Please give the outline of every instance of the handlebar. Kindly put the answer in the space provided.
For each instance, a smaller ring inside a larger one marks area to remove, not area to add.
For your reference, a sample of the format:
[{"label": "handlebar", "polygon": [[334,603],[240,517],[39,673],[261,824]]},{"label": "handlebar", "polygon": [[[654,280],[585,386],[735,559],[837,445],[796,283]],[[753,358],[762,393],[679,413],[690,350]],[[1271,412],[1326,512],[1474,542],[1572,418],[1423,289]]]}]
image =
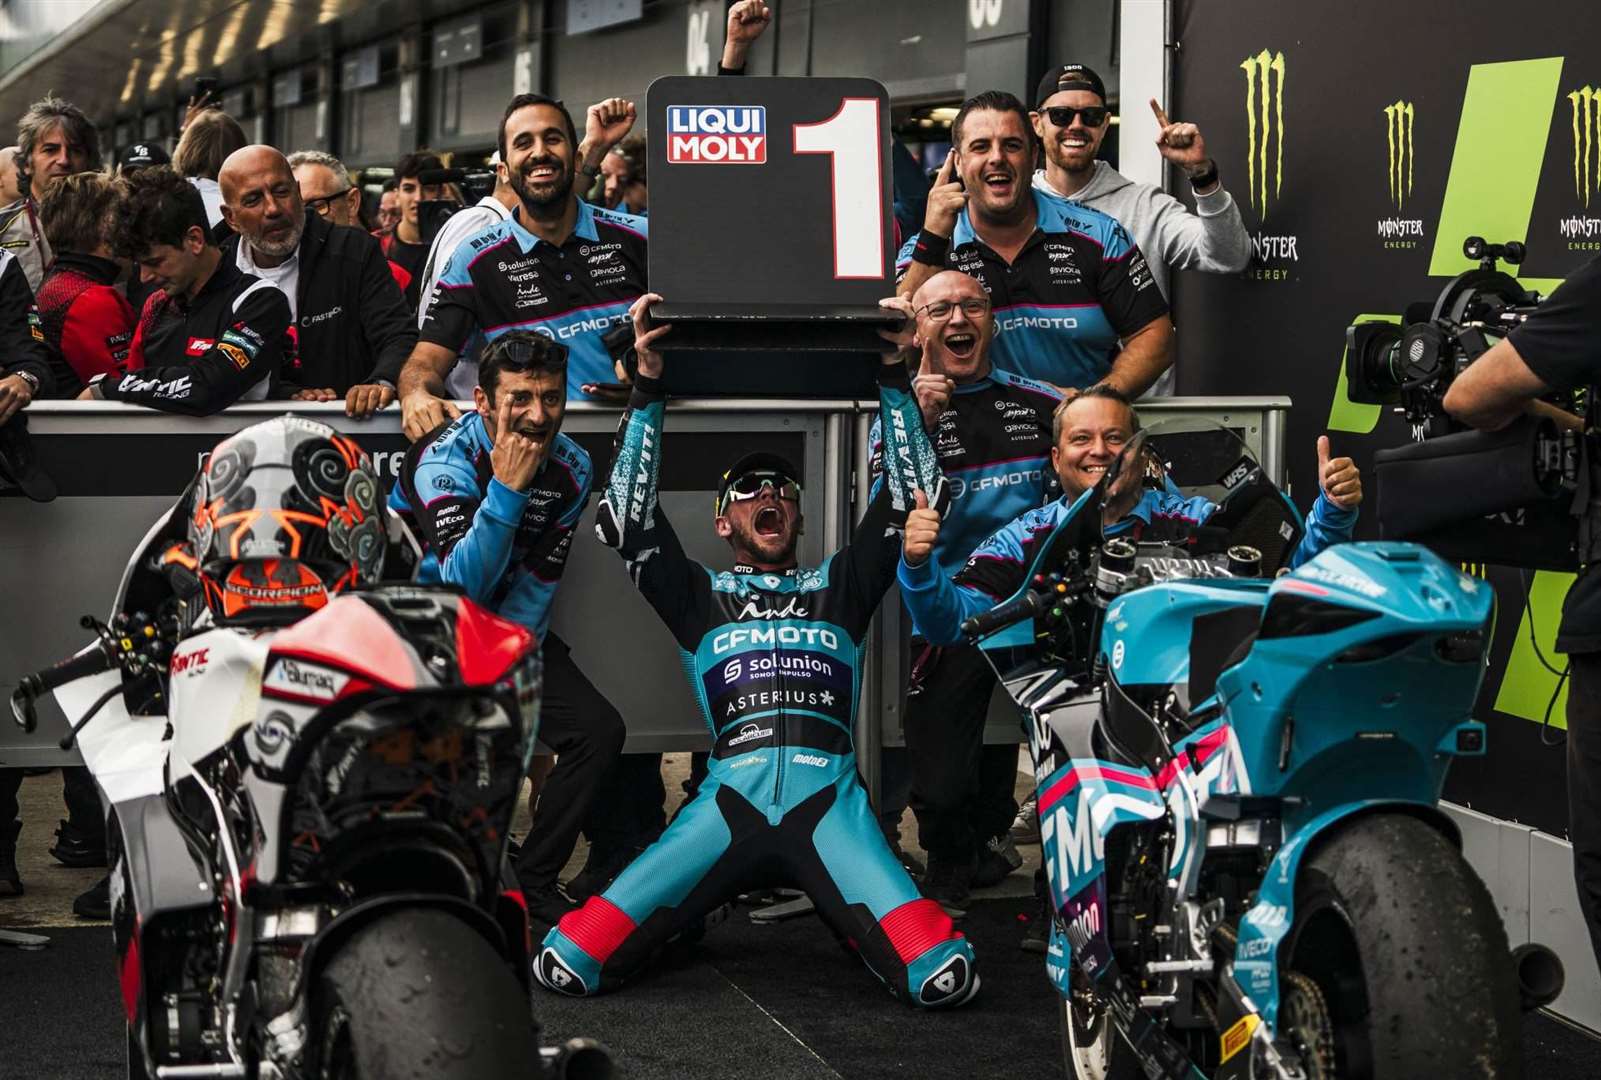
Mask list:
[{"label": "handlebar", "polygon": [[1032,589],[987,611],[970,617],[961,624],[962,633],[971,641],[1001,629],[1036,616],[1051,602],[1052,594]]},{"label": "handlebar", "polygon": [[10,699],[12,713],[15,720],[24,730],[31,733],[38,724],[34,704],[39,697],[73,681],[107,671],[116,665],[116,660],[103,645],[98,644],[86,652],[33,674],[23,676]]}]

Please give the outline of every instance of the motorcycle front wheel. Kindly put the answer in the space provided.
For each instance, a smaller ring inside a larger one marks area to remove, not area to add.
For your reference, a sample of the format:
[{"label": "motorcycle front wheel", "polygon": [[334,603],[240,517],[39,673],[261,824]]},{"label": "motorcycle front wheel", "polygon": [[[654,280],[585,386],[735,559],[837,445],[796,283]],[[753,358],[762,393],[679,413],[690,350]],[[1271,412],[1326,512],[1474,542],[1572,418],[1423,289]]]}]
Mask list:
[{"label": "motorcycle front wheel", "polygon": [[1308,856],[1297,883],[1294,922],[1279,952],[1292,970],[1311,979],[1321,992],[1333,1038],[1333,1074],[1345,1080],[1408,1080],[1423,1076],[1512,1080],[1523,1075],[1519,1048],[1521,1011],[1504,927],[1492,898],[1454,844],[1431,824],[1405,814],[1383,813],[1360,817],[1342,827]]},{"label": "motorcycle front wheel", "polygon": [[1137,1061],[1113,1022],[1109,1010],[1085,1008],[1068,999],[1060,1001],[1060,1018],[1065,1070],[1072,1080],[1137,1080],[1141,1074]]},{"label": "motorcycle front wheel", "polygon": [[444,910],[402,909],[356,931],[324,969],[313,1003],[317,1020],[313,1035],[318,1050],[313,1075],[320,1080],[400,1080],[411,1077],[450,1080],[501,1077],[523,1079],[541,1074],[537,1032],[526,992],[491,945],[476,930]]}]

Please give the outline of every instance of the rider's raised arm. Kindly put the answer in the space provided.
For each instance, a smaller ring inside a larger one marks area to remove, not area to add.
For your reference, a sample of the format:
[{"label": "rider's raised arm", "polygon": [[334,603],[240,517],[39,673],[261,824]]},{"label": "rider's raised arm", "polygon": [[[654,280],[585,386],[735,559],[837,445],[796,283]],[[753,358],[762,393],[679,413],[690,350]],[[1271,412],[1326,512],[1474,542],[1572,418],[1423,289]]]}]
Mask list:
[{"label": "rider's raised arm", "polygon": [[914,566],[901,559],[898,574],[902,597],[920,634],[931,643],[945,646],[962,642],[961,622],[1011,598],[1023,583],[1035,545],[1055,527],[1050,506],[1030,511],[1008,523],[980,544],[953,579],[933,554]]},{"label": "rider's raised arm", "polygon": [[636,379],[614,443],[612,467],[597,508],[596,534],[604,545],[616,549],[626,562],[631,579],[683,646],[696,648],[709,602],[711,576],[703,566],[688,558],[657,500],[665,400],[659,379],[641,373]]},{"label": "rider's raised arm", "polygon": [[880,415],[877,427],[880,434],[882,478],[848,545],[835,556],[834,566],[847,574],[863,607],[863,626],[895,578],[900,549],[900,533],[918,490],[928,493],[930,504],[943,509],[949,502],[946,482],[926,433],[906,366],[900,361],[879,366]]},{"label": "rider's raised arm", "polygon": [[447,453],[425,453],[418,462],[410,485],[418,496],[413,501],[416,519],[428,546],[437,556],[442,581],[463,589],[473,601],[489,605],[510,564],[516,534],[527,504],[528,493],[516,491],[491,478],[481,500],[476,476],[470,466]]},{"label": "rider's raised arm", "polygon": [[1351,541],[1358,516],[1358,510],[1341,508],[1320,492],[1305,522],[1305,534],[1292,556],[1289,565],[1290,569],[1295,569],[1326,549],[1335,545]]}]

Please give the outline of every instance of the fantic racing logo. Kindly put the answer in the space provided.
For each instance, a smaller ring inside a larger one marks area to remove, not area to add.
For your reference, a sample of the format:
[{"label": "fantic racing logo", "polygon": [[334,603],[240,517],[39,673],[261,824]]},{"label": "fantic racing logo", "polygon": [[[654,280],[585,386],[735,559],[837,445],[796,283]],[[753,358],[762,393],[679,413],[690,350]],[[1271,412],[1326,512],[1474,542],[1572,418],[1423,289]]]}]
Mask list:
[{"label": "fantic racing logo", "polygon": [[[1387,177],[1390,204],[1399,212],[1413,194],[1415,110],[1413,102],[1398,100],[1382,110],[1386,118],[1387,160]],[[1414,249],[1423,235],[1423,222],[1419,219],[1404,219],[1397,215],[1384,218],[1377,222],[1377,233],[1386,249]]]},{"label": "fantic racing logo", "polygon": [[[1265,49],[1256,55],[1247,57],[1240,65],[1245,75],[1245,107],[1247,123],[1247,174],[1250,202],[1260,222],[1266,222],[1270,205],[1279,203],[1282,190],[1285,127],[1284,104],[1286,65],[1284,54]],[[1247,275],[1256,280],[1288,280],[1289,269],[1268,265],[1277,262],[1298,261],[1297,236],[1269,234],[1258,230],[1252,237],[1255,260]]]},{"label": "fantic racing logo", "polygon": [[766,160],[765,108],[760,106],[668,106],[667,113],[668,162],[690,164],[764,164]]}]

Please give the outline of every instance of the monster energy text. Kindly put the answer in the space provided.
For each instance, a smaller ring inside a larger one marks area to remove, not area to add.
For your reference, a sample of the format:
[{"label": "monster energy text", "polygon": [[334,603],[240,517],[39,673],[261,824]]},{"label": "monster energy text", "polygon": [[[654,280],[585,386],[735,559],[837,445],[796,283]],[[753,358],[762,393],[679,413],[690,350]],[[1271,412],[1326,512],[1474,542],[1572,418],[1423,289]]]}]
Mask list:
[{"label": "monster energy text", "polygon": [[[1399,212],[1408,204],[1413,194],[1415,151],[1415,107],[1413,102],[1398,100],[1382,109],[1386,123],[1387,177],[1390,204]],[[1404,218],[1396,214],[1378,220],[1377,233],[1386,249],[1415,249],[1424,236],[1422,220]]]},{"label": "monster energy text", "polygon": [[[1265,49],[1239,64],[1245,75],[1245,103],[1247,134],[1247,178],[1250,204],[1264,226],[1271,206],[1277,206],[1282,190],[1285,134],[1284,99],[1287,68],[1284,53]],[[1245,276],[1255,280],[1289,280],[1289,269],[1281,264],[1298,261],[1297,236],[1268,233],[1260,228],[1251,236],[1255,257]]]}]

